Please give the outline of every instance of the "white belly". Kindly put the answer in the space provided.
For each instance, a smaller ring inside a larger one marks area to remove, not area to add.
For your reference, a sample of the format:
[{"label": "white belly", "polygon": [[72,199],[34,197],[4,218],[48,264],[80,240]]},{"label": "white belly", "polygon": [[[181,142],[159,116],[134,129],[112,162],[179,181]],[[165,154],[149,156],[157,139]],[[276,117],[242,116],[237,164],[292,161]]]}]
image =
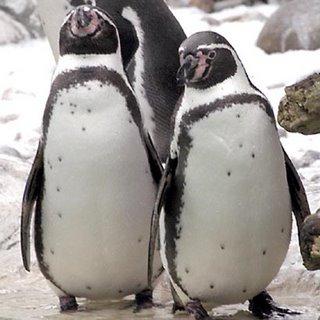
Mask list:
[{"label": "white belly", "polygon": [[[182,201],[183,207],[177,229],[181,228],[180,238],[176,240],[176,269],[182,285],[190,297],[217,305],[243,302],[265,289],[278,272],[285,258],[290,241],[292,220],[290,198],[288,189],[283,155],[276,130],[263,110],[245,105],[218,111],[194,125],[189,133],[193,140],[185,172],[185,187]],[[166,267],[164,213],[162,213],[160,228],[162,241],[162,257]]]},{"label": "white belly", "polygon": [[[112,87],[99,87],[99,83],[91,82],[86,88],[74,90],[69,88],[68,99],[60,96],[52,113],[45,150],[45,191],[42,210],[42,221],[44,256],[44,261],[48,266],[49,274],[60,287],[70,295],[92,298],[115,298],[138,292],[147,287],[147,257],[150,219],[154,202],[156,189],[150,171],[145,150],[142,145],[138,130],[125,106],[125,99]],[[159,259],[156,266],[160,267]]]}]

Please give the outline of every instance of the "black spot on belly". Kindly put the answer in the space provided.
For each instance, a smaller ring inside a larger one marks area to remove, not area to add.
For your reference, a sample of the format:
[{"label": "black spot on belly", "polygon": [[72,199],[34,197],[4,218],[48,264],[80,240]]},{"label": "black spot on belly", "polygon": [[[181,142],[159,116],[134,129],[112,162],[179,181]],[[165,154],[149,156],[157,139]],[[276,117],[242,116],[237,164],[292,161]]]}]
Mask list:
[{"label": "black spot on belly", "polygon": [[263,250],[263,255],[266,255],[267,251],[268,250]]},{"label": "black spot on belly", "polygon": [[142,238],[140,237],[138,240],[139,244],[140,243],[142,242]]},{"label": "black spot on belly", "polygon": [[93,111],[89,108],[88,110],[87,108],[87,112],[90,113]]},{"label": "black spot on belly", "polygon": [[54,254],[54,250],[52,249],[50,249],[50,252],[53,256]]},{"label": "black spot on belly", "polygon": [[230,178],[231,175],[231,171],[228,171],[227,174]]},{"label": "black spot on belly", "polygon": [[239,148],[242,148],[243,146],[243,144],[241,142],[239,145]]},{"label": "black spot on belly", "polygon": [[62,190],[60,189],[62,188],[58,187],[56,188],[57,192],[60,192]]},{"label": "black spot on belly", "polygon": [[255,153],[252,153],[251,156],[253,158],[255,158]]},{"label": "black spot on belly", "polygon": [[225,245],[223,244],[220,245],[221,250],[225,250]]},{"label": "black spot on belly", "polygon": [[71,111],[71,113],[73,116],[75,112],[73,111]]},{"label": "black spot on belly", "polygon": [[59,163],[60,162],[62,162],[62,157],[60,155],[58,158]]},{"label": "black spot on belly", "polygon": [[281,230],[281,233],[284,233],[285,229],[283,227]]},{"label": "black spot on belly", "polygon": [[210,284],[210,289],[214,289],[214,285],[212,284]]},{"label": "black spot on belly", "polygon": [[85,127],[82,127],[82,130],[83,132],[87,130],[86,129]]},{"label": "black spot on belly", "polygon": [[86,286],[87,291],[88,290],[92,290],[92,287],[90,286]]},{"label": "black spot on belly", "polygon": [[238,115],[235,117],[240,118],[240,114],[236,114]]},{"label": "black spot on belly", "polygon": [[188,268],[185,268],[185,273],[188,274],[190,273],[188,272],[190,272]]},{"label": "black spot on belly", "polygon": [[242,292],[245,293],[247,292],[247,289],[243,289]]},{"label": "black spot on belly", "polygon": [[118,293],[121,294],[124,292],[121,290],[119,290]]}]

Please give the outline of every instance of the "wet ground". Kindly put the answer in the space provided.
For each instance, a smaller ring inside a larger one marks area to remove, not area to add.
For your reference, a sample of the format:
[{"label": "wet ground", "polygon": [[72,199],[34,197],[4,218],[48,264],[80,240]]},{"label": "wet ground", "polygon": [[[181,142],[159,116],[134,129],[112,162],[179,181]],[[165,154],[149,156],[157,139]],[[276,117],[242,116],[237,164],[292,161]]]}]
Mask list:
[{"label": "wet ground", "polygon": [[[37,146],[42,113],[54,65],[48,45],[43,39],[17,45],[4,46],[0,48],[0,209],[0,320],[9,319],[16,320],[51,319],[65,320],[84,319],[129,319],[149,320],[154,319],[172,319],[169,289],[164,285],[157,287],[155,298],[165,306],[134,314],[129,306],[131,301],[124,301],[108,303],[102,302],[88,302],[80,300],[80,312],[61,315],[57,305],[57,299],[47,286],[34,262],[31,273],[25,272],[22,266],[19,247],[19,230],[21,199],[26,178]],[[283,85],[292,83],[292,78],[298,77],[307,70],[317,69],[320,64],[319,51],[310,52],[300,51],[274,55],[267,55],[255,47],[256,39],[265,21],[256,20],[257,13],[262,13],[265,18],[271,13],[272,6],[257,6],[253,8],[242,7],[211,15],[206,15],[194,9],[186,8],[174,11],[188,33],[211,28],[227,36],[237,49],[255,83],[264,90],[271,101],[275,110],[283,93]],[[302,315],[287,317],[286,320],[318,320],[320,315],[320,272],[309,273],[303,268],[299,253],[296,229],[293,233],[292,242],[288,256],[279,274],[268,290],[280,305],[302,312]],[[282,132],[282,142],[288,153],[295,163],[306,187],[309,200],[313,213],[319,208],[320,198],[320,140],[318,136],[306,137]],[[233,320],[245,320],[254,319],[247,311],[247,305],[221,306],[212,312],[214,319]],[[212,27],[208,24],[211,18],[220,21],[218,27]],[[184,314],[178,314],[173,319],[191,319]],[[34,75],[31,82],[29,74]],[[243,34],[247,36],[243,42]]]},{"label": "wet ground", "polygon": [[[179,320],[190,319],[188,315],[180,313],[173,316],[171,313],[171,300],[169,290],[164,281],[159,284],[155,292],[155,299],[161,306],[138,313],[133,313],[132,302],[129,296],[127,300],[107,302],[103,301],[97,302],[87,301],[83,299],[78,300],[80,307],[78,312],[61,314],[59,311],[56,297],[46,284],[36,267],[33,267],[32,273],[28,274],[21,269],[18,273],[10,273],[6,276],[0,278],[0,320],[9,319],[21,319],[25,320],[42,319],[72,320],[75,319],[90,319],[94,320],[103,319],[108,320],[123,319],[127,320],[132,319],[146,320],[157,319],[175,319]],[[283,288],[277,288],[276,281],[270,289],[275,300],[282,306],[301,312],[301,315],[285,317],[288,320],[316,320],[320,319],[320,300],[311,294],[300,290],[295,294]],[[247,310],[247,304],[241,305],[223,306],[212,310],[211,314],[214,320],[249,320],[255,319]],[[276,317],[272,319],[280,319]]]}]

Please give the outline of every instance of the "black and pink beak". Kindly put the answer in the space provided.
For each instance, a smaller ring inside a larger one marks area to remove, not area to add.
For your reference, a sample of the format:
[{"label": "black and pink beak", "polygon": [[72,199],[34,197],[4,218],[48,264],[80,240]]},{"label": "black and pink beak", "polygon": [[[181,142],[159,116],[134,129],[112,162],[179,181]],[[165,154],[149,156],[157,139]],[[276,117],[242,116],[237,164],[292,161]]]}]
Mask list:
[{"label": "black and pink beak", "polygon": [[183,59],[181,59],[181,66],[178,71],[177,74],[177,82],[179,86],[183,86],[189,82],[194,76],[199,63],[199,60],[195,57],[190,54]]},{"label": "black and pink beak", "polygon": [[189,54],[185,56],[181,55],[180,62],[181,60],[181,66],[178,71],[176,76],[178,85],[181,86],[186,85],[189,83],[196,83],[200,81],[207,75],[210,64],[208,61],[212,59],[207,55],[201,51],[196,52],[198,53],[193,54]]},{"label": "black and pink beak", "polygon": [[71,20],[71,31],[74,36],[79,37],[84,37],[92,35],[96,33],[100,28],[101,20],[96,12],[90,6],[86,5],[76,8],[72,15]]}]

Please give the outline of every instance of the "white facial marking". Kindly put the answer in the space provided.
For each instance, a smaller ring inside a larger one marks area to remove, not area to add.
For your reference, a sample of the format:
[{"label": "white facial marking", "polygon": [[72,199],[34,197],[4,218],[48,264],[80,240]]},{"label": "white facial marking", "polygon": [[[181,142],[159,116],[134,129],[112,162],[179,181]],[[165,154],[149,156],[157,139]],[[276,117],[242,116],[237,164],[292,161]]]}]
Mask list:
[{"label": "white facial marking", "polygon": [[140,109],[142,114],[144,124],[146,128],[150,134],[152,138],[154,138],[153,134],[155,129],[155,125],[153,121],[154,115],[153,111],[147,99],[145,90],[143,86],[143,80],[142,76],[145,71],[145,66],[143,53],[144,41],[145,38],[143,28],[142,30],[141,20],[136,12],[130,7],[125,7],[123,10],[122,15],[125,19],[129,20],[133,25],[136,31],[139,42],[139,46],[135,54],[135,82],[132,84],[134,89],[135,94],[140,105]]},{"label": "white facial marking", "polygon": [[117,53],[105,55],[78,55],[70,54],[60,57],[54,74],[54,78],[61,73],[71,71],[69,70],[74,70],[85,67],[108,67],[108,69],[116,71],[123,76],[124,79],[126,79],[120,54],[119,49],[118,49]]}]

